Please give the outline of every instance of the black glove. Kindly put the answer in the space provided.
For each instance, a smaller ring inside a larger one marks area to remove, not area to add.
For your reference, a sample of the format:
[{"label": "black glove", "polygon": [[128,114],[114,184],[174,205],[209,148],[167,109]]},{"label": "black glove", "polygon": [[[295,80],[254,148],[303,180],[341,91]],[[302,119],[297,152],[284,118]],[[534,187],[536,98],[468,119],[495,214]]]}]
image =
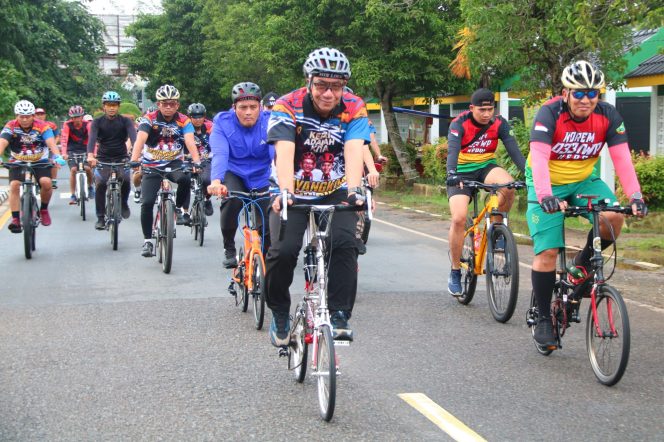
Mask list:
[{"label": "black glove", "polygon": [[647,207],[643,199],[639,198],[631,198],[629,204],[631,208],[632,205],[636,205],[637,213],[638,215],[643,216],[647,215],[648,211]]},{"label": "black glove", "polygon": [[451,170],[447,172],[447,175],[446,184],[451,187],[458,186],[461,181],[461,177],[458,176],[456,171]]},{"label": "black glove", "polygon": [[560,205],[559,207],[561,201],[558,197],[554,196],[548,196],[543,198],[540,204],[545,213],[554,213],[560,210]]},{"label": "black glove", "polygon": [[367,198],[363,195],[358,193],[353,193],[353,194],[347,196],[347,203],[352,206],[357,205],[358,201],[364,204]]}]

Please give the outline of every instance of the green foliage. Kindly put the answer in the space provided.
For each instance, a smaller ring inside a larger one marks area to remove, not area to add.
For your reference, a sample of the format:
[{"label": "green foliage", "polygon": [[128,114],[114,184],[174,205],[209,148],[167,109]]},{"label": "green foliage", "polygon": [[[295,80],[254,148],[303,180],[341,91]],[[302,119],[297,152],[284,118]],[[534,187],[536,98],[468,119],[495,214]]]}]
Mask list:
[{"label": "green foliage", "polygon": [[664,209],[664,156],[653,157],[643,156],[635,156],[635,168],[644,198],[650,208]]},{"label": "green foliage", "polygon": [[142,115],[142,113],[138,106],[136,104],[128,102],[122,102],[119,108],[119,113],[124,115],[126,114],[134,116],[134,118],[136,118]]},{"label": "green foliage", "polygon": [[424,177],[430,180],[435,184],[445,184],[447,173],[446,163],[447,165],[447,150],[448,148],[447,139],[441,138],[438,144],[436,145],[427,144],[422,147],[422,155],[421,159],[424,170]]},{"label": "green foliage", "polygon": [[[530,129],[525,123],[515,117],[510,122],[513,134],[518,144],[522,154],[527,158],[529,153]],[[501,140],[499,147],[496,152],[497,163],[502,167],[516,180],[524,180],[525,178],[524,174],[520,171],[510,157]]]},{"label": "green foliage", "polygon": [[[380,145],[382,155],[388,158],[387,166],[383,171],[386,175],[395,176],[399,176],[404,174],[395,154],[393,146],[388,143]],[[408,160],[411,164],[415,163],[417,156],[417,147],[411,144],[407,143],[405,145],[406,150],[405,150]]]}]

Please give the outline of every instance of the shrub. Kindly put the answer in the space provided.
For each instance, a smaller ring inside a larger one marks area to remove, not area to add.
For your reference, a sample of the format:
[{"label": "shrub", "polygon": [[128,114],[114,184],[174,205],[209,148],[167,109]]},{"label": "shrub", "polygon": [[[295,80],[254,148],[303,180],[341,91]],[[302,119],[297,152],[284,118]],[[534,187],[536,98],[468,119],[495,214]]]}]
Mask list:
[{"label": "shrub", "polygon": [[636,173],[640,183],[642,192],[644,199],[650,207],[660,209],[664,208],[664,156],[651,157],[644,155],[633,155]]},{"label": "shrub", "polygon": [[446,138],[440,138],[439,143],[435,145],[426,144],[422,146],[422,156],[421,160],[424,168],[424,177],[430,180],[435,184],[444,184],[446,179],[447,171],[446,173],[447,150],[448,146]]},{"label": "shrub", "polygon": [[[401,166],[396,156],[393,148],[390,143],[386,143],[380,145],[382,155],[388,158],[387,169],[383,172],[387,175],[395,176],[399,176],[403,174]],[[414,145],[406,143],[406,153],[408,157],[409,164],[414,164],[417,156],[417,149]]]},{"label": "shrub", "polygon": [[[519,119],[515,118],[510,121],[512,132],[516,140],[523,155],[527,158],[529,151],[530,130],[526,124]],[[510,157],[505,147],[501,142],[496,154],[498,164],[506,170],[516,180],[524,180],[525,176],[518,169]]]}]

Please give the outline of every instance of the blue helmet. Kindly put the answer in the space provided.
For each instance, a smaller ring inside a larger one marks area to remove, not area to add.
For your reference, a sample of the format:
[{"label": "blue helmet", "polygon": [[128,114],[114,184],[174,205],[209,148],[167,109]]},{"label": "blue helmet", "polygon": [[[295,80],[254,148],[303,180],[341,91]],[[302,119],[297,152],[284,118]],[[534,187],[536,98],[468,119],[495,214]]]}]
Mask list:
[{"label": "blue helmet", "polygon": [[113,91],[108,91],[103,94],[102,99],[102,103],[110,102],[114,102],[119,103],[122,101],[120,96],[117,92]]}]

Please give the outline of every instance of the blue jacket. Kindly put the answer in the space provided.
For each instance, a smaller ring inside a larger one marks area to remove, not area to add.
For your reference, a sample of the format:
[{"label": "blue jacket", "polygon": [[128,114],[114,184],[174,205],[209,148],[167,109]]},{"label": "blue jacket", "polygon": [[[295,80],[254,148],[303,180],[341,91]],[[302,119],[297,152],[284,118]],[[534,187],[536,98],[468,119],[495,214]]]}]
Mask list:
[{"label": "blue jacket", "polygon": [[223,184],[226,172],[231,172],[242,179],[247,189],[256,189],[268,186],[271,169],[271,164],[274,157],[274,146],[267,143],[267,129],[270,113],[265,111],[261,112],[255,125],[248,129],[239,123],[234,110],[217,113],[213,121],[213,128],[209,141],[213,155],[212,159],[211,180],[220,179]]}]

